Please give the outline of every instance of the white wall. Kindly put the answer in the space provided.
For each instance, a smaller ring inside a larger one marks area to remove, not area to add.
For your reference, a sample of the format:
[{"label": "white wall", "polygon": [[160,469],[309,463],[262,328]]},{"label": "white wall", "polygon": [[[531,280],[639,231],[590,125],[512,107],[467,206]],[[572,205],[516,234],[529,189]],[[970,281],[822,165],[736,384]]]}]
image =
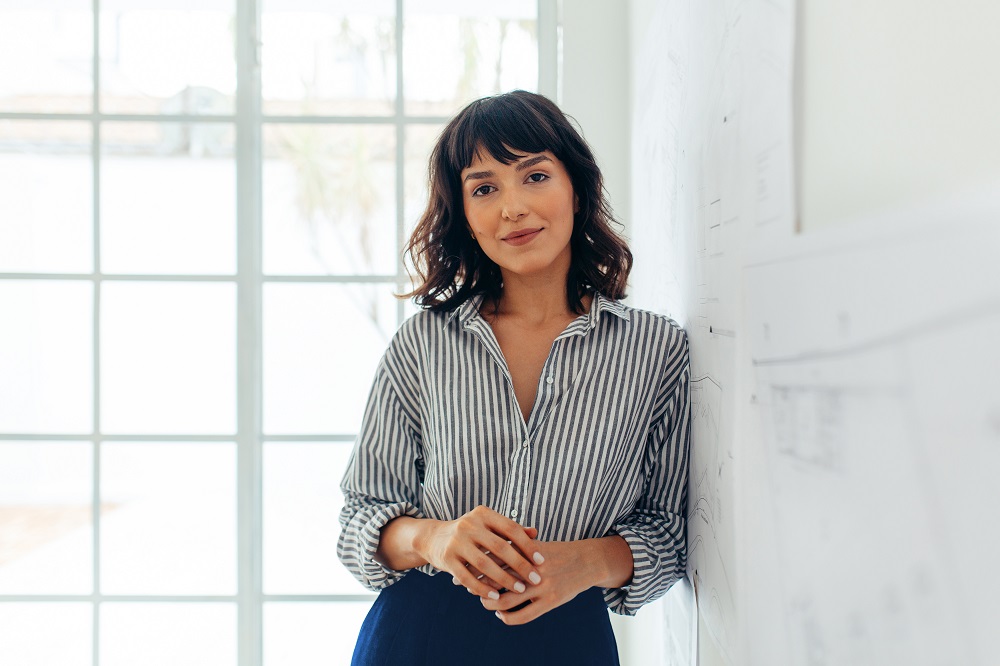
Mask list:
[{"label": "white wall", "polygon": [[802,12],[800,48],[803,55],[801,102],[801,223],[804,230],[842,222],[859,213],[942,193],[962,184],[984,183],[1000,177],[1000,41],[996,36],[1000,20],[1000,3],[995,0],[950,0],[944,3],[927,0],[841,0],[834,2],[804,0],[798,4]]},{"label": "white wall", "polygon": [[586,139],[594,151],[605,178],[605,185],[618,220],[629,226],[629,143],[628,20],[627,3],[598,0],[567,0],[560,3],[562,34],[562,51],[560,79],[561,96],[558,101],[563,111],[577,120]]},{"label": "white wall", "polygon": [[[563,110],[577,121],[584,136],[594,151],[605,178],[605,186],[617,219],[625,225],[627,235],[630,224],[630,151],[629,24],[628,3],[599,0],[566,0],[560,3],[561,49],[558,102]],[[622,666],[660,666],[655,638],[663,632],[660,612],[653,608],[643,610],[631,619],[612,615]]]}]

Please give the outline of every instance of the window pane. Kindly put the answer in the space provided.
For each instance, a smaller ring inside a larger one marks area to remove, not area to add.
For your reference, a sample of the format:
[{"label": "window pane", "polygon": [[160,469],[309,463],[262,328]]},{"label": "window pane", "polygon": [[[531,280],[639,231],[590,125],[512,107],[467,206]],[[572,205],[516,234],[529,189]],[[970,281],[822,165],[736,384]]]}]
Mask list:
[{"label": "window pane", "polygon": [[90,603],[18,603],[2,602],[0,606],[0,651],[4,666],[91,666],[93,649],[92,644],[93,609]]},{"label": "window pane", "polygon": [[224,666],[235,666],[237,662],[237,618],[235,605],[227,603],[176,603],[103,603],[100,607],[100,625],[99,636],[100,666]]},{"label": "window pane", "polygon": [[537,42],[537,1],[521,0],[499,3],[480,0],[459,2],[455,0],[421,0],[405,2],[404,43],[404,77],[405,111],[412,115],[452,115],[468,102],[483,96],[517,88],[532,90],[537,88],[538,63]]},{"label": "window pane", "polygon": [[378,362],[396,328],[396,302],[391,294],[393,285],[267,284],[264,290],[264,431],[271,434],[357,433],[370,385]]},{"label": "window pane", "polygon": [[443,129],[444,125],[408,125],[406,129],[405,150],[405,200],[404,204],[405,240],[407,240],[426,208],[428,201],[428,170],[430,154]]},{"label": "window pane", "polygon": [[113,508],[101,521],[101,592],[107,594],[236,594],[236,450],[234,444],[219,442],[203,443],[171,442],[167,443],[103,443],[101,450],[101,504]]},{"label": "window pane", "polygon": [[159,274],[235,274],[236,218],[236,171],[234,155],[234,129],[230,123],[107,123],[101,126],[101,268],[104,273]]},{"label": "window pane", "polygon": [[264,629],[264,666],[326,666],[332,664],[349,664],[360,628],[372,602],[304,603],[268,603],[264,605],[263,625]]},{"label": "window pane", "polygon": [[8,281],[0,281],[0,310],[3,320],[0,330],[0,432],[27,433],[90,433],[93,426],[93,321],[92,287],[90,283],[61,281]]},{"label": "window pane", "polygon": [[[412,298],[404,301],[403,304],[403,314],[402,319],[405,321],[422,310],[423,309],[418,307]],[[410,291],[415,287],[412,283],[407,283],[398,286],[398,293],[402,293]]]},{"label": "window pane", "polygon": [[92,482],[92,445],[85,442],[60,443],[36,441],[28,442],[0,442],[0,594],[89,594],[92,590],[93,573]]},{"label": "window pane", "polygon": [[170,0],[101,0],[100,28],[101,108],[102,112],[174,114],[232,114],[236,85],[235,46],[235,3],[231,0],[203,0],[198,3],[184,3],[189,8],[177,9],[177,3]]},{"label": "window pane", "polygon": [[389,126],[332,126],[313,124],[267,125],[264,130],[263,194],[264,246],[264,267],[267,274],[396,274],[396,241],[395,130]]},{"label": "window pane", "polygon": [[90,0],[33,0],[21,3],[21,8],[11,8],[9,3],[0,4],[0,62],[5,63],[0,83],[0,112],[88,112],[92,110],[92,82],[93,24]]},{"label": "window pane", "polygon": [[177,434],[189,433],[230,434],[235,431],[236,370],[235,363],[235,285],[225,283],[105,282],[102,287],[101,318],[101,430],[106,433]]},{"label": "window pane", "polygon": [[363,594],[371,592],[356,581],[337,559],[336,544],[339,535],[338,516],[344,502],[339,486],[352,448],[350,443],[307,443],[273,442],[264,446],[264,510],[263,537],[264,593],[269,594]]},{"label": "window pane", "polygon": [[[2,217],[0,224],[0,272],[90,272],[92,268],[93,244],[93,163],[91,155],[91,129],[88,123],[48,121],[7,121],[0,121],[0,180],[3,184]],[[4,72],[16,71],[18,67],[6,67]]]},{"label": "window pane", "polygon": [[262,83],[265,113],[277,115],[384,115],[393,113],[396,85],[395,4],[390,0],[368,0],[364,3],[339,1],[318,2],[314,0],[264,0],[262,18]]}]

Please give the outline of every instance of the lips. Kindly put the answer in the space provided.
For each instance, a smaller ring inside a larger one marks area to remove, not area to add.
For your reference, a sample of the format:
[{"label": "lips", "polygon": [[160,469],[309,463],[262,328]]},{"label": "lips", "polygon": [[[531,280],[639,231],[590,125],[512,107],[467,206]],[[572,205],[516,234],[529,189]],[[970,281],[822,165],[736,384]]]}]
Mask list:
[{"label": "lips", "polygon": [[542,229],[540,228],[525,228],[512,232],[501,239],[504,241],[513,245],[522,245],[529,242],[535,238]]}]

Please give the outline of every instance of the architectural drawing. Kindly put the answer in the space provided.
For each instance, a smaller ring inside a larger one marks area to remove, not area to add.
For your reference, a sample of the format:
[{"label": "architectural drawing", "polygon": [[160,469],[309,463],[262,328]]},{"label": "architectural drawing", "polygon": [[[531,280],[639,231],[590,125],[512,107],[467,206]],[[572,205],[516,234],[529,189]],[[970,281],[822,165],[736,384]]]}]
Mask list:
[{"label": "architectural drawing", "polygon": [[908,211],[895,220],[870,219],[852,229],[800,239],[746,269],[755,391],[770,484],[762,493],[770,498],[776,543],[748,548],[742,555],[778,574],[782,616],[754,615],[745,633],[750,655],[765,653],[780,644],[783,663],[814,665],[903,663],[930,666],[991,663],[992,628],[1000,615],[1000,577],[994,572],[1000,553],[1000,538],[991,527],[1000,492],[993,476],[1000,467],[1000,442],[994,422],[1000,401],[1000,274],[994,254],[1000,247],[1000,230],[990,221],[1000,217],[1000,200],[959,201],[928,209]]}]

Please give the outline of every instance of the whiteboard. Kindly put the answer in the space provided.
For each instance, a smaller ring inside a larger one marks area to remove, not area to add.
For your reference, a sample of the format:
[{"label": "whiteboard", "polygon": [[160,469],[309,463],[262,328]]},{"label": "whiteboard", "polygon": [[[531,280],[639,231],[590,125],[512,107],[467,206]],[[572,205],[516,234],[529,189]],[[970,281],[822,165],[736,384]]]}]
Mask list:
[{"label": "whiteboard", "polygon": [[689,510],[689,587],[681,586],[657,607],[666,636],[696,636],[695,640],[665,640],[664,663],[777,665],[992,664],[991,635],[1000,620],[1000,539],[997,528],[1000,493],[1000,198],[1000,185],[921,202],[919,192],[893,209],[837,222],[838,226],[798,236],[795,231],[793,90],[795,3],[780,0],[632,2],[632,192],[633,304],[667,314],[685,325],[691,340],[693,429]]},{"label": "whiteboard", "polygon": [[[771,542],[749,540],[741,555],[768,585],[750,585],[746,605],[746,663],[951,665],[995,663],[993,637],[1000,614],[1000,539],[996,527],[1000,501],[1000,261],[1000,189],[955,195],[946,200],[864,219],[852,226],[801,238],[764,252],[744,270],[753,379],[751,419],[757,419],[763,438],[746,456],[759,456],[767,474],[744,484],[744,500],[770,523]],[[767,614],[748,612],[766,598],[779,600]]]},{"label": "whiteboard", "polygon": [[[739,471],[740,414],[746,393],[743,306],[740,276],[748,246],[793,235],[792,124],[793,2],[780,0],[633,2],[632,208],[631,245],[635,256],[631,303],[670,315],[687,329],[691,345],[692,381],[692,447],[689,492],[689,577],[698,607],[682,612],[692,597],[682,591],[669,594],[661,606],[666,635],[684,635],[693,630],[697,636],[687,653],[678,643],[669,643],[664,662],[672,664],[739,663]],[[689,617],[694,626],[679,626]]]}]

